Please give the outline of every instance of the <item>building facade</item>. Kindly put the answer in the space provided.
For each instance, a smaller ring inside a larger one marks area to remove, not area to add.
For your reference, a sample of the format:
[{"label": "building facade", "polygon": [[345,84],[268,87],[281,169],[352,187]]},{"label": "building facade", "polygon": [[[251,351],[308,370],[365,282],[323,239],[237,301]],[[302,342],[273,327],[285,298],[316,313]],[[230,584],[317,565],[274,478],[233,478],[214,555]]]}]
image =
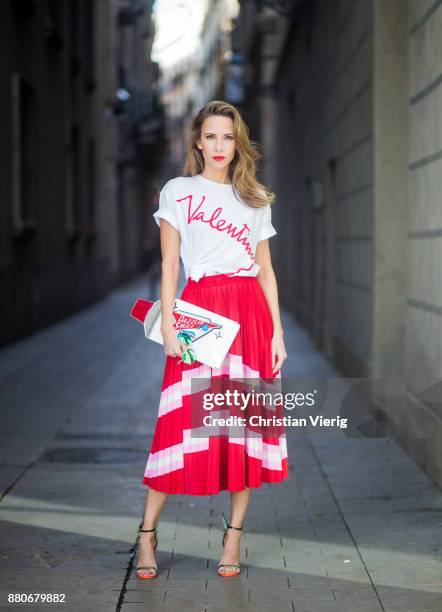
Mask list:
[{"label": "building facade", "polygon": [[152,43],[151,2],[112,0],[101,2],[87,2],[80,0],[39,2],[30,0],[23,2],[3,2],[0,7],[0,28],[4,49],[0,78],[5,94],[0,98],[3,137],[0,144],[2,171],[0,185],[0,281],[2,286],[0,344],[5,344],[24,336],[104,296],[109,289],[137,272],[146,260],[145,213],[152,195],[149,178],[154,172],[161,148],[155,149],[153,141],[161,132],[161,116],[154,85],[158,76],[156,68],[149,63],[149,49]]},{"label": "building facade", "polygon": [[[441,2],[413,0],[335,0],[328,2],[302,0],[291,2],[242,2],[240,16],[249,84],[245,109],[255,137],[263,142],[265,158],[263,165],[270,186],[278,194],[274,214],[280,237],[273,249],[282,300],[309,330],[316,343],[347,377],[372,379],[368,400],[388,414],[404,446],[440,485],[442,478],[440,383],[442,371],[442,276],[437,262],[442,254],[442,224],[439,182],[442,154],[441,96],[442,52],[439,34],[442,22]],[[388,389],[395,380],[401,391],[378,395],[379,384]]]}]

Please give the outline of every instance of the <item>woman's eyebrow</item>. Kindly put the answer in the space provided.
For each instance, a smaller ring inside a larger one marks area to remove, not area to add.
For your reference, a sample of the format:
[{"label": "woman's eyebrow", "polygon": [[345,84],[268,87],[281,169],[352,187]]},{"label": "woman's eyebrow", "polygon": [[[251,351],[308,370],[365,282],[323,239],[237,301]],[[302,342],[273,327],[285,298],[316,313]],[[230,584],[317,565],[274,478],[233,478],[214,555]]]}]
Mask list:
[{"label": "woman's eyebrow", "polygon": [[[211,132],[207,132],[205,133],[206,137],[208,135],[212,135],[213,133],[213,135],[216,133]],[[229,135],[233,136],[235,134],[231,133],[226,133],[223,135]]]}]

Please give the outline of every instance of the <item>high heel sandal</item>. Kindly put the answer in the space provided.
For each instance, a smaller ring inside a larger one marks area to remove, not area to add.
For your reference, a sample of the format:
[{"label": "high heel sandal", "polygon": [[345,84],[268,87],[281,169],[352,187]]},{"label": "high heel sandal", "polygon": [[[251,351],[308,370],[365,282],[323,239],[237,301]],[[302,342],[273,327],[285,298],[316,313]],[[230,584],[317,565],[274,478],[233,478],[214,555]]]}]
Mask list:
[{"label": "high heel sandal", "polygon": [[[136,577],[142,580],[156,578],[158,575],[158,568],[155,566],[136,566]],[[154,552],[156,551],[158,542],[156,532],[156,526],[152,529],[144,529],[140,528],[138,532],[154,532],[155,534]],[[151,573],[143,575],[138,575],[138,570],[151,570],[155,570],[155,573]]]},{"label": "high heel sandal", "polygon": [[[229,577],[239,575],[241,570],[240,565],[232,564],[218,564],[218,575],[224,577]],[[222,541],[222,546],[224,547],[225,540],[227,533],[227,529],[234,529],[239,531],[243,531],[243,527],[236,527],[229,525],[225,516],[222,512],[223,527],[224,531]],[[221,572],[219,568],[226,567],[238,568],[238,571],[226,572]]]}]

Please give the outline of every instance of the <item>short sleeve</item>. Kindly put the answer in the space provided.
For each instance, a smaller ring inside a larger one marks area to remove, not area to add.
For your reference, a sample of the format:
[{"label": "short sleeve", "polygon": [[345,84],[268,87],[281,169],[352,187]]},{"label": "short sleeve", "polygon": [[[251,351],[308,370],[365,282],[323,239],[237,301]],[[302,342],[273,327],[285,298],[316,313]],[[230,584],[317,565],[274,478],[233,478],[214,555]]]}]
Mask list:
[{"label": "short sleeve", "polygon": [[272,224],[272,218],[271,207],[269,203],[263,210],[263,218],[261,226],[260,234],[258,240],[258,242],[269,238],[277,234],[276,230]]},{"label": "short sleeve", "polygon": [[163,188],[160,193],[159,200],[159,208],[153,215],[156,223],[160,228],[160,218],[165,219],[179,231],[179,225],[176,210],[176,202],[173,193],[170,180]]}]

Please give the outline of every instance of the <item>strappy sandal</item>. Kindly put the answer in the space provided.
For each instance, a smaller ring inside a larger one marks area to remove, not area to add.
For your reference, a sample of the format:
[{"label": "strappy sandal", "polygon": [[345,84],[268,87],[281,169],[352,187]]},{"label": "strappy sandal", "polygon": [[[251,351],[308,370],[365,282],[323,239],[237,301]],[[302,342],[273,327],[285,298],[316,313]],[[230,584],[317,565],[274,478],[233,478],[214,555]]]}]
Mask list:
[{"label": "strappy sandal", "polygon": [[[218,564],[218,575],[222,577],[229,577],[239,575],[241,570],[240,565],[232,564]],[[224,531],[222,541],[222,546],[224,547],[225,540],[227,533],[227,529],[234,529],[239,531],[243,531],[243,527],[236,527],[229,525],[225,516],[222,512],[223,527]],[[231,568],[237,568],[237,571],[225,572],[219,570],[224,567]]]},{"label": "strappy sandal", "polygon": [[[156,578],[158,575],[158,568],[155,566],[136,566],[136,577],[142,580]],[[156,532],[156,526],[152,529],[144,529],[140,528],[138,532],[155,532],[154,552],[156,551],[158,542]],[[151,570],[155,570],[155,573],[151,573],[142,575],[137,574],[139,570]]]}]

